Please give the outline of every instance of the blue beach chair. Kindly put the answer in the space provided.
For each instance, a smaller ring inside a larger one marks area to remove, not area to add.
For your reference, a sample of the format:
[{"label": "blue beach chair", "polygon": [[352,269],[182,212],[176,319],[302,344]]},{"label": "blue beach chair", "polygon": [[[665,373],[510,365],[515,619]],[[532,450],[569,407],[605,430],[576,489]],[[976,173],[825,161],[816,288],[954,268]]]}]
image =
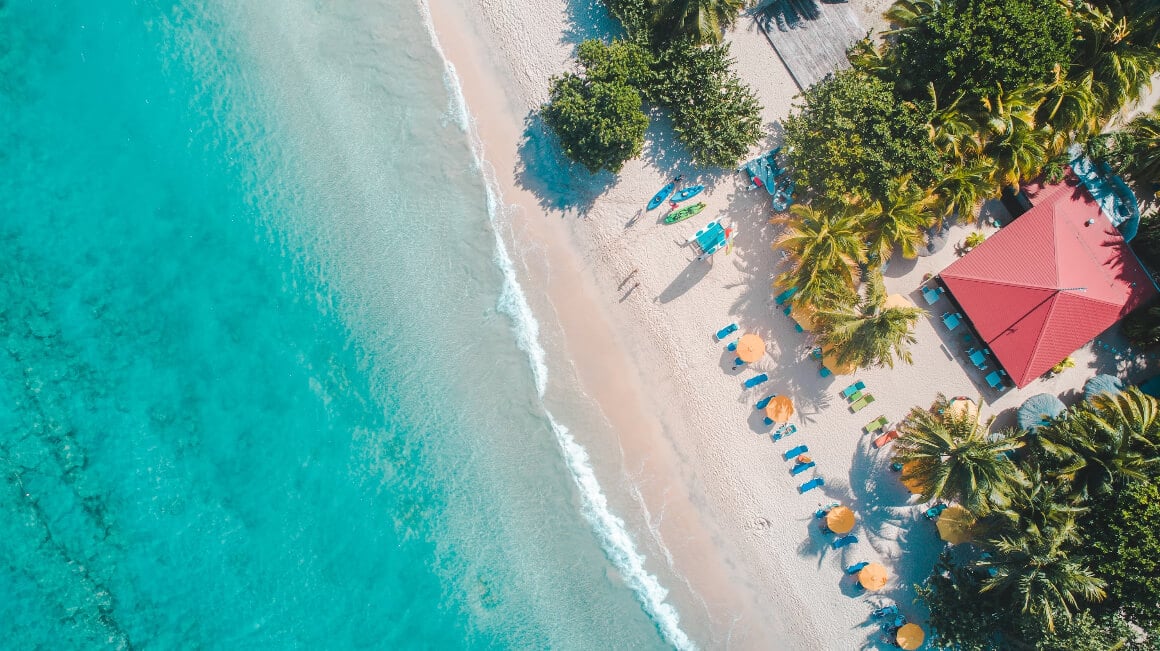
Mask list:
[{"label": "blue beach chair", "polygon": [[811,461],[806,463],[797,464],[790,469],[791,475],[795,476],[806,470],[810,468],[815,467],[816,463]]},{"label": "blue beach chair", "polygon": [[852,384],[841,392],[842,397],[848,400],[857,399],[852,397],[855,393],[859,393],[865,389],[865,385],[862,381],[858,381]]},{"label": "blue beach chair", "polygon": [[798,487],[799,493],[804,493],[824,485],[824,480],[820,477],[816,477],[802,484]]},{"label": "blue beach chair", "polygon": [[783,456],[786,461],[801,454],[808,452],[808,445],[802,444],[797,446],[786,451]]},{"label": "blue beach chair", "polygon": [[847,535],[833,541],[830,546],[836,550],[859,541],[855,535]]},{"label": "blue beach chair", "polygon": [[862,561],[847,567],[845,570],[846,574],[855,574],[859,572],[867,566],[870,563],[866,561]]},{"label": "blue beach chair", "polygon": [[734,332],[738,331],[738,327],[736,323],[731,323],[717,332],[716,337],[717,341],[720,341],[727,337]]},{"label": "blue beach chair", "polygon": [[831,509],[835,507],[840,506],[840,502],[830,502],[830,503],[822,507],[815,511],[815,518],[819,519],[824,517]]},{"label": "blue beach chair", "polygon": [[824,378],[830,376],[832,373],[829,369],[824,366],[822,366],[820,372],[820,376]]},{"label": "blue beach chair", "polygon": [[755,410],[762,410],[766,408],[769,403],[777,394],[772,394],[758,401],[755,405]]},{"label": "blue beach chair", "polygon": [[798,288],[794,287],[783,292],[776,297],[775,300],[776,305],[782,305],[796,294]]},{"label": "blue beach chair", "polygon": [[726,349],[730,352],[734,352],[735,351],[738,344],[738,340],[736,340],[727,345]]},{"label": "blue beach chair", "polygon": [[744,386],[747,390],[755,387],[768,380],[769,376],[764,373],[762,373],[749,379],[744,382]]}]

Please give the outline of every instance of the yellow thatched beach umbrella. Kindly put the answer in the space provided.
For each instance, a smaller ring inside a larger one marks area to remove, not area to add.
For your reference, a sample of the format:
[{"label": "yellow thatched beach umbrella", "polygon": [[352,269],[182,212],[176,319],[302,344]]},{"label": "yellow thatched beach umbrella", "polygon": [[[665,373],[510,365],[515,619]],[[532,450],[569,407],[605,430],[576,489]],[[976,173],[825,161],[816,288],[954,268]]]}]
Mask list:
[{"label": "yellow thatched beach umbrella", "polygon": [[907,477],[915,468],[917,462],[911,461],[903,465],[901,472],[902,477],[901,480],[911,493],[916,494],[922,493],[922,482],[915,477]]},{"label": "yellow thatched beach umbrella", "polygon": [[976,419],[978,415],[978,405],[972,400],[964,398],[955,398],[950,403],[948,409],[949,413],[957,417],[961,417],[967,415]]},{"label": "yellow thatched beach umbrella", "polygon": [[858,368],[852,363],[847,363],[843,364],[838,361],[836,352],[831,348],[823,349],[823,357],[822,364],[833,373],[836,375],[845,375],[853,373]]},{"label": "yellow thatched beach umbrella", "polygon": [[845,506],[838,506],[831,509],[826,515],[826,526],[833,532],[837,534],[845,534],[850,532],[854,526],[855,522],[855,515],[853,511]]},{"label": "yellow thatched beach umbrella", "polygon": [[925,637],[925,633],[921,627],[913,623],[907,623],[898,629],[896,633],[896,641],[901,648],[907,651],[914,651],[920,647],[924,641]]},{"label": "yellow thatched beach umbrella", "polygon": [[815,313],[815,309],[811,305],[802,303],[794,303],[789,316],[805,331],[810,331],[814,328],[813,317]]},{"label": "yellow thatched beach umbrella", "polygon": [[971,540],[971,528],[975,521],[974,516],[966,509],[959,505],[953,505],[943,510],[936,523],[940,536],[943,540],[952,544],[957,544]]},{"label": "yellow thatched beach umbrella", "polygon": [[887,584],[888,574],[886,568],[882,565],[878,563],[871,563],[859,571],[858,578],[859,582],[865,589],[873,591],[882,589]]},{"label": "yellow thatched beach umbrella", "polygon": [[751,363],[760,359],[765,353],[765,343],[760,336],[750,333],[743,336],[739,339],[736,348],[737,356],[743,361],[747,363]]},{"label": "yellow thatched beach umbrella", "polygon": [[893,294],[888,296],[883,304],[883,308],[886,309],[900,307],[904,308],[915,307],[915,306],[911,301],[901,294]]},{"label": "yellow thatched beach umbrella", "polygon": [[794,408],[791,400],[788,396],[778,395],[771,399],[766,408],[766,414],[769,419],[775,422],[783,423],[787,422],[794,412]]}]

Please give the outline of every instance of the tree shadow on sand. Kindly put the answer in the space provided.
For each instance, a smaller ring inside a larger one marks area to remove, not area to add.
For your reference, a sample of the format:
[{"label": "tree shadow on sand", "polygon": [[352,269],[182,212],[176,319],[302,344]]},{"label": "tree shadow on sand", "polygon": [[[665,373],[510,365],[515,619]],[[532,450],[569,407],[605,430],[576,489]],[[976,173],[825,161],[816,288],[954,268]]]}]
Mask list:
[{"label": "tree shadow on sand", "polygon": [[561,34],[560,43],[576,45],[586,40],[593,39],[599,39],[607,41],[613,38],[622,38],[625,34],[623,28],[617,20],[611,16],[606,6],[599,0],[569,0],[565,7],[565,28]]},{"label": "tree shadow on sand", "polygon": [[523,134],[518,147],[515,175],[516,184],[534,195],[541,209],[549,213],[574,214],[583,217],[591,210],[597,198],[615,183],[617,176],[611,172],[603,171],[595,175],[590,173],[580,164],[571,163],[563,153],[558,143],[538,112],[532,111],[525,117]]}]

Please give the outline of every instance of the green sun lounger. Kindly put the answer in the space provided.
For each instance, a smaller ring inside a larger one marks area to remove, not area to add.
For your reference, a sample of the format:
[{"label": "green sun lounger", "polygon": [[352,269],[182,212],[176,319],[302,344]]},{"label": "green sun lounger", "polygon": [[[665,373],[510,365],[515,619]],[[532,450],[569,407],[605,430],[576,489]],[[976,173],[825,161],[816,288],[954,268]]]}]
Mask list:
[{"label": "green sun lounger", "polygon": [[886,426],[889,422],[885,416],[881,416],[866,425],[864,429],[866,433],[876,432]]},{"label": "green sun lounger", "polygon": [[860,400],[864,395],[863,390],[858,390],[846,398],[850,401],[855,402]]},{"label": "green sun lounger", "polygon": [[857,400],[850,405],[852,412],[856,413],[871,403],[876,399],[869,393],[863,395]]}]

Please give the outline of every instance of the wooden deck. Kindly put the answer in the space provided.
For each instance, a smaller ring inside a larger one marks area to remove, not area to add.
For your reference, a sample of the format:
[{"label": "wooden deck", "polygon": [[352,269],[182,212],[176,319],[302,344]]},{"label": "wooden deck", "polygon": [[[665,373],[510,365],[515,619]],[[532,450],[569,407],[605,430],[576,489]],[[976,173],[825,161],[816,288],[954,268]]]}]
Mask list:
[{"label": "wooden deck", "polygon": [[866,30],[862,27],[852,9],[845,2],[825,3],[814,0],[775,0],[754,12],[754,18],[800,88],[804,90],[831,72],[849,67],[845,52],[850,45],[866,36]]}]

